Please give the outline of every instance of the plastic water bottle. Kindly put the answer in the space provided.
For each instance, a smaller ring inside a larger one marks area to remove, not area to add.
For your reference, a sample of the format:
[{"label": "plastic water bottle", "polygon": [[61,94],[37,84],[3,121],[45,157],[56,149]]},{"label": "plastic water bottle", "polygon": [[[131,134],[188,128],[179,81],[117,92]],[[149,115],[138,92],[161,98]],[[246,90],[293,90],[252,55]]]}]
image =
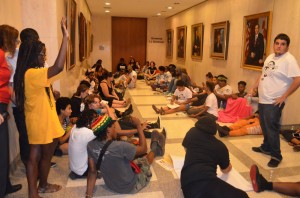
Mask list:
[{"label": "plastic water bottle", "polygon": [[223,101],[221,101],[220,104],[220,109],[223,110],[224,108]]},{"label": "plastic water bottle", "polygon": [[269,181],[272,182],[273,180],[273,176],[274,170],[270,170],[270,176]]},{"label": "plastic water bottle", "polygon": [[292,130],[294,130],[294,126],[292,124],[291,129]]}]

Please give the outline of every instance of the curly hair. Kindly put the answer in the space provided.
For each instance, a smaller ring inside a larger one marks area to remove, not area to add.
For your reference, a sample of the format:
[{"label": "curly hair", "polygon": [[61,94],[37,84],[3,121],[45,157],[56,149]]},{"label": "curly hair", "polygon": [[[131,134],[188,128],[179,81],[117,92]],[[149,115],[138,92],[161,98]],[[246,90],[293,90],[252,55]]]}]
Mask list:
[{"label": "curly hair", "polygon": [[67,97],[61,97],[57,99],[56,104],[56,109],[57,115],[60,115],[61,114],[61,110],[65,110],[69,104],[70,106],[71,104],[71,99]]}]

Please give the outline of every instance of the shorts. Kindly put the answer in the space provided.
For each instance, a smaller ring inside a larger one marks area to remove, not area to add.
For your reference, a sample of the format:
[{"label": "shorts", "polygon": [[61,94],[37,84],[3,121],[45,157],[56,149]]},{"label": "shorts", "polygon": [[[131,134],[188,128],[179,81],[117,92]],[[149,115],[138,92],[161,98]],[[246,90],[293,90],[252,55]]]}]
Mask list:
[{"label": "shorts", "polygon": [[142,158],[138,158],[133,161],[136,164],[140,167],[141,171],[137,176],[138,178],[136,183],[131,193],[136,193],[140,191],[142,189],[149,183],[152,176],[151,169],[150,171],[150,166],[147,159],[144,157]]}]

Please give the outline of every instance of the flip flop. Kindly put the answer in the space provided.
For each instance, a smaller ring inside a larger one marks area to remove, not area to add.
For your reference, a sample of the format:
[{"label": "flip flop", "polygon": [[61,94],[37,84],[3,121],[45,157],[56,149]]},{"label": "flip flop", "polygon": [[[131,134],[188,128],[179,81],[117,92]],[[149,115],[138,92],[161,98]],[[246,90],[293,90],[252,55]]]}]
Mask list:
[{"label": "flip flop", "polygon": [[49,184],[49,183],[44,187],[40,187],[39,185],[38,189],[38,193],[51,193],[56,192],[62,189],[62,186],[55,184]]}]

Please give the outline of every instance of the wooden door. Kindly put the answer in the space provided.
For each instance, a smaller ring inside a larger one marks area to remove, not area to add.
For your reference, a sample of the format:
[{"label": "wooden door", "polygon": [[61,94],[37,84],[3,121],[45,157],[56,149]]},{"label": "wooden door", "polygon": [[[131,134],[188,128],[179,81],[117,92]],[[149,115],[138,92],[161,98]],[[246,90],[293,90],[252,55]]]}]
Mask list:
[{"label": "wooden door", "polygon": [[138,18],[116,17],[112,17],[112,69],[114,73],[121,57],[125,59],[127,65],[131,56],[135,58],[135,60],[140,62],[141,65],[144,65],[146,61],[147,37],[147,18]]}]

